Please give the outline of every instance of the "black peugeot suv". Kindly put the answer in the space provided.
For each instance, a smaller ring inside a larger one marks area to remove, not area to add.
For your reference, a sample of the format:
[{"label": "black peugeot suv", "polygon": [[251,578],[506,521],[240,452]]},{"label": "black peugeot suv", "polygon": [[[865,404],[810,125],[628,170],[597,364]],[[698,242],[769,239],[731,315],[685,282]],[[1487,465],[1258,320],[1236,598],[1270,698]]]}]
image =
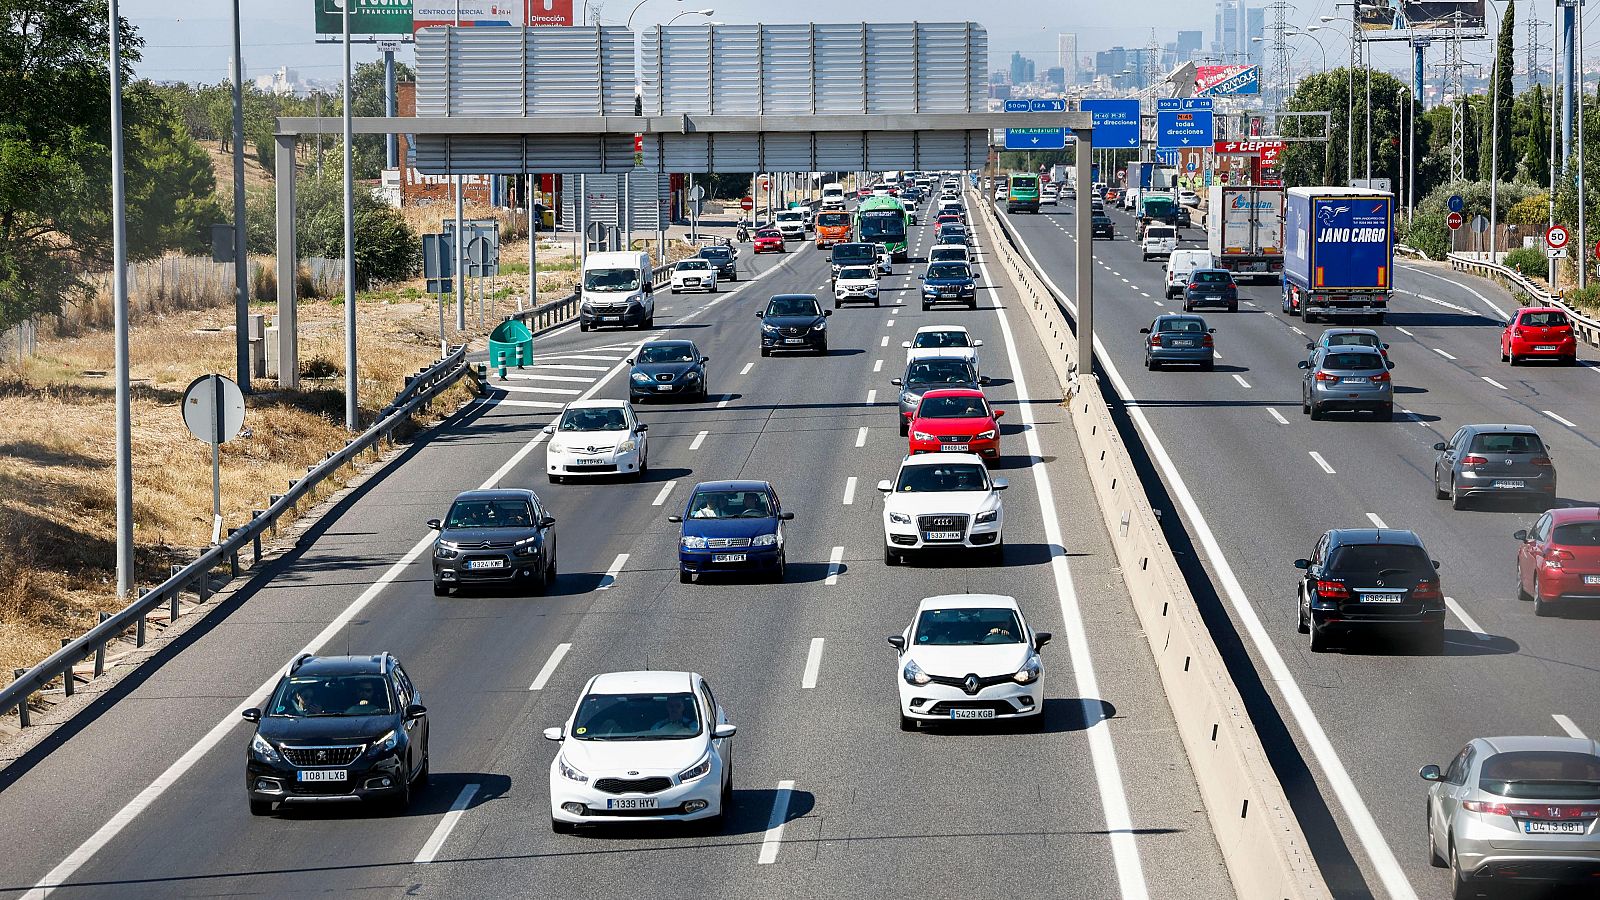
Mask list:
[{"label": "black peugeot suv", "polygon": [[1438,562],[1431,559],[1419,537],[1410,530],[1381,528],[1329,529],[1318,541],[1310,558],[1295,560],[1296,567],[1306,571],[1298,590],[1299,632],[1309,634],[1311,651],[1322,652],[1337,638],[1361,631],[1412,634],[1424,652],[1435,654],[1443,652],[1446,607],[1438,574]]},{"label": "black peugeot suv", "polygon": [[317,657],[306,653],[294,660],[263,708],[246,709],[242,717],[257,724],[247,755],[247,789],[251,814],[261,816],[270,814],[275,803],[285,805],[352,802],[387,802],[396,812],[408,808],[413,792],[427,785],[429,765],[429,722],[419,693],[398,661],[387,652],[374,655]]}]

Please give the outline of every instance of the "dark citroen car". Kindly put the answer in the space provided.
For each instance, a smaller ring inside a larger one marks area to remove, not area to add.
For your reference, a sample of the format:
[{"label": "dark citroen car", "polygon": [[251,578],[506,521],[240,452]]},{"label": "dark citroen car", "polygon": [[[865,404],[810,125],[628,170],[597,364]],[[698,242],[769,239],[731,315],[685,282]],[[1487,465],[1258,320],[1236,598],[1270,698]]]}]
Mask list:
[{"label": "dark citroen car", "polygon": [[632,367],[630,375],[630,400],[641,401],[654,397],[670,398],[683,397],[705,401],[707,392],[705,364],[710,358],[703,356],[691,340],[661,340],[648,342],[641,346],[636,356],[627,360]]},{"label": "dark citroen car", "polygon": [[471,490],[456,496],[445,519],[429,519],[426,526],[439,532],[432,556],[434,595],[447,596],[452,588],[479,585],[526,585],[542,593],[557,576],[555,522],[533,491],[522,489]]},{"label": "dark citroen car", "polygon": [[1115,227],[1114,222],[1108,215],[1098,212],[1091,215],[1092,233],[1092,239],[1115,239]]},{"label": "dark citroen car", "polygon": [[1322,653],[1336,640],[1358,631],[1408,631],[1415,635],[1426,652],[1442,653],[1446,608],[1437,570],[1439,564],[1431,559],[1418,536],[1413,531],[1397,529],[1355,528],[1330,530],[1321,535],[1310,558],[1295,560],[1296,567],[1306,571],[1298,588],[1299,632],[1310,635],[1310,650]]},{"label": "dark citroen car", "polygon": [[306,653],[294,660],[263,708],[244,709],[242,716],[257,725],[247,753],[247,792],[252,815],[269,815],[275,803],[287,806],[345,802],[388,801],[400,812],[409,806],[413,792],[427,785],[429,765],[429,721],[421,696],[398,661],[389,655],[316,657]]},{"label": "dark citroen car", "polygon": [[990,382],[988,378],[977,375],[970,358],[963,356],[919,356],[907,364],[903,377],[892,379],[891,383],[900,388],[898,407],[900,437],[908,436],[910,422],[927,391],[942,388],[963,388],[976,390]]},{"label": "dark citroen car", "polygon": [[783,294],[771,297],[765,309],[756,312],[756,316],[761,319],[760,334],[760,353],[764,357],[775,351],[811,351],[826,355],[828,350],[826,317],[831,315],[832,310],[823,310],[815,294]]},{"label": "dark citroen car", "polygon": [[699,253],[700,257],[709,261],[717,271],[718,278],[734,282],[738,281],[737,256],[733,247],[729,246],[717,245],[702,248]]}]

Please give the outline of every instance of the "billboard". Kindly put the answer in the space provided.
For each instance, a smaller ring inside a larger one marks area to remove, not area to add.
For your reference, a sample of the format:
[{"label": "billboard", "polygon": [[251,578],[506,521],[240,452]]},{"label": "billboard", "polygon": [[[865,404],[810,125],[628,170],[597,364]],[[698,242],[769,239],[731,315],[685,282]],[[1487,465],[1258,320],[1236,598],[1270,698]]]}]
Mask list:
[{"label": "billboard", "polygon": [[1447,30],[1457,23],[1465,36],[1481,36],[1486,34],[1485,0],[1375,0],[1360,6],[1358,22],[1364,40],[1403,40],[1433,32]]},{"label": "billboard", "polygon": [[525,0],[527,8],[526,23],[530,26],[570,26],[574,24],[574,0]]},{"label": "billboard", "polygon": [[1260,70],[1258,65],[1204,65],[1196,67],[1195,89],[1198,96],[1256,94],[1260,93]]},{"label": "billboard", "polygon": [[[419,30],[424,27],[456,24],[458,14],[461,27],[508,26],[522,27],[526,23],[528,11],[524,0],[445,0],[413,0],[413,30]],[[542,8],[544,0],[534,0],[535,4]]]},{"label": "billboard", "polygon": [[349,3],[352,34],[370,35],[387,34],[412,34],[413,6],[412,0],[315,0],[315,32],[320,35],[342,35],[344,6]]}]

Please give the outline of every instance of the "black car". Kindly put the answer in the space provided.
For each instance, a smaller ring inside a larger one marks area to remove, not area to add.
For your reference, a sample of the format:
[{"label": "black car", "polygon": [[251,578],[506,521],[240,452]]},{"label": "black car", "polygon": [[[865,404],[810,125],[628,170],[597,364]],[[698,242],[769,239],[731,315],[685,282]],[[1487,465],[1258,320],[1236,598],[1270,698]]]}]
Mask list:
[{"label": "black car", "polygon": [[936,244],[958,244],[965,245],[971,243],[970,236],[965,226],[953,223],[949,223],[938,227]]},{"label": "black car", "polygon": [[704,401],[707,395],[705,364],[709,358],[702,355],[694,343],[687,340],[661,340],[644,343],[636,356],[627,360],[632,367],[630,374],[630,400],[641,401],[651,398],[687,397]]},{"label": "black car", "polygon": [[923,282],[921,293],[922,310],[928,310],[936,303],[964,303],[972,309],[977,309],[976,286],[976,277],[967,263],[959,262],[939,262],[930,264],[924,274],[918,276]]},{"label": "black car", "polygon": [[830,254],[831,277],[836,280],[840,271],[845,267],[862,266],[877,266],[878,245],[864,242],[851,242],[833,245]]},{"label": "black car", "polygon": [[528,585],[541,594],[557,576],[556,537],[555,522],[534,492],[524,489],[469,490],[456,496],[444,521],[432,519],[425,524],[438,532],[432,557],[434,595],[447,596],[452,588],[479,585]]},{"label": "black car", "polygon": [[1230,271],[1225,269],[1202,268],[1191,271],[1183,292],[1183,310],[1192,311],[1203,305],[1223,305],[1231,312],[1237,312],[1239,302],[1237,286]]},{"label": "black car", "polygon": [[1336,639],[1361,630],[1407,631],[1415,635],[1425,651],[1436,654],[1443,651],[1446,606],[1437,571],[1438,563],[1430,558],[1419,537],[1410,530],[1379,528],[1331,529],[1322,535],[1309,559],[1297,559],[1295,566],[1306,571],[1298,589],[1299,631],[1310,635],[1310,650],[1322,653]]},{"label": "black car", "polygon": [[1191,227],[1192,221],[1190,212],[1187,207],[1179,205],[1176,208],[1172,224],[1179,229]]},{"label": "black car", "polygon": [[1103,237],[1107,239],[1115,239],[1115,229],[1114,222],[1108,215],[1097,213],[1091,216],[1092,239],[1098,239]]},{"label": "black car", "polygon": [[977,375],[970,359],[960,356],[919,356],[908,363],[903,377],[892,379],[891,383],[900,388],[898,403],[899,430],[902,437],[908,436],[910,421],[921,402],[924,392],[935,389],[959,388],[978,390],[989,383],[988,377]]},{"label": "black car", "polygon": [[274,805],[385,801],[401,812],[409,806],[413,792],[427,785],[429,765],[429,721],[421,696],[398,661],[388,652],[374,655],[320,657],[304,654],[294,660],[263,708],[244,709],[242,716],[257,725],[247,753],[247,792],[252,815],[270,815]]},{"label": "black car", "polygon": [[825,355],[828,350],[826,317],[831,316],[832,310],[823,310],[814,294],[783,294],[771,297],[765,309],[755,313],[762,321],[760,328],[760,353],[764,357],[781,350],[813,351]]},{"label": "black car", "polygon": [[698,255],[702,258],[710,261],[717,272],[718,278],[734,282],[738,281],[737,257],[732,247],[724,246],[709,246],[701,249]]}]

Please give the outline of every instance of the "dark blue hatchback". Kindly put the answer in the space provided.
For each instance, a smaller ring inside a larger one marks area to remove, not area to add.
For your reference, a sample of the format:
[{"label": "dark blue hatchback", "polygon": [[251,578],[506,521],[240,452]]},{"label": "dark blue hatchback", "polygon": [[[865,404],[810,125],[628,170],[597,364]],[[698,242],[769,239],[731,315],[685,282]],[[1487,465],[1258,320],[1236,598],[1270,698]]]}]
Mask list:
[{"label": "dark blue hatchback", "polygon": [[763,572],[782,582],[786,569],[783,523],[793,519],[793,513],[784,511],[773,486],[768,482],[739,480],[706,482],[696,485],[681,515],[670,516],[669,521],[682,524],[679,546],[680,583],[691,583],[696,575],[710,573]]}]

